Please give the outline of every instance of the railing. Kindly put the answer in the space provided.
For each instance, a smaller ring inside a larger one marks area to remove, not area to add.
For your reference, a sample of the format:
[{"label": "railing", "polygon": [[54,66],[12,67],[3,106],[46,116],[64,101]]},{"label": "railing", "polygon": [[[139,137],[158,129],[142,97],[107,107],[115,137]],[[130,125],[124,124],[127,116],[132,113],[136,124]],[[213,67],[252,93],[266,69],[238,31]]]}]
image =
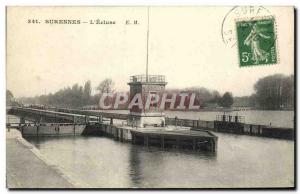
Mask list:
[{"label": "railing", "polygon": [[148,75],[148,77],[145,75],[137,75],[133,76],[130,76],[130,82],[134,82],[132,83],[137,82],[165,82],[165,76],[163,75]]},{"label": "railing", "polygon": [[223,114],[225,115],[216,115],[216,121],[232,122],[241,123],[245,123],[245,118],[244,116],[240,116],[236,115],[236,116],[231,115],[227,115]]}]

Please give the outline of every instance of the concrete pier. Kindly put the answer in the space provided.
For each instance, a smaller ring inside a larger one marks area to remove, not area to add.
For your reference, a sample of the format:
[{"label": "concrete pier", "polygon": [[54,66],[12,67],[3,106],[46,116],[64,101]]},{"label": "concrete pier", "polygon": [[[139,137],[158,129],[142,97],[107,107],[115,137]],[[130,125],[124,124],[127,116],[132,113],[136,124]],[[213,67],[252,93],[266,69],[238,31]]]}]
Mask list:
[{"label": "concrete pier", "polygon": [[212,133],[208,131],[204,130],[200,130],[195,131],[188,128],[171,126],[166,128],[162,127],[133,128],[130,126],[112,125],[103,123],[92,126],[90,125],[84,133],[94,135],[105,135],[119,141],[124,141],[131,142],[134,144],[142,145],[147,147],[152,146],[161,147],[162,149],[169,148],[181,148],[188,149],[196,151],[203,150],[213,152],[217,152],[217,147],[218,137]]},{"label": "concrete pier", "polygon": [[50,164],[40,153],[37,149],[24,139],[22,137],[20,132],[14,129],[10,129],[6,136],[6,170],[7,186],[9,189],[28,188],[67,188],[82,187],[77,183],[62,173],[62,172],[59,168],[55,166]]},{"label": "concrete pier", "polygon": [[170,131],[162,130],[157,130],[131,130],[132,138],[132,143],[147,146],[145,147],[152,146],[158,146],[163,149],[168,148],[180,148],[194,150],[194,151],[203,150],[213,152],[217,152],[217,147],[218,137],[208,131],[203,130],[199,131],[183,130],[174,130]]}]

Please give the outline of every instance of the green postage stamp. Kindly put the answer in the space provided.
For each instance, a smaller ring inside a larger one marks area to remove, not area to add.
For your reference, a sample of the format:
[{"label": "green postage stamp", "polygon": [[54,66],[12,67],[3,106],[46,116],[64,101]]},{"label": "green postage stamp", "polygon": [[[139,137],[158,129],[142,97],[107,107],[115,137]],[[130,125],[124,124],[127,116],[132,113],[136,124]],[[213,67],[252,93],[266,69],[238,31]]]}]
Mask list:
[{"label": "green postage stamp", "polygon": [[275,21],[274,17],[269,17],[267,18],[256,19],[248,20],[244,20],[236,21],[237,39],[239,59],[240,67],[244,67],[258,65],[272,64],[276,64],[278,60],[276,44],[276,28]]}]

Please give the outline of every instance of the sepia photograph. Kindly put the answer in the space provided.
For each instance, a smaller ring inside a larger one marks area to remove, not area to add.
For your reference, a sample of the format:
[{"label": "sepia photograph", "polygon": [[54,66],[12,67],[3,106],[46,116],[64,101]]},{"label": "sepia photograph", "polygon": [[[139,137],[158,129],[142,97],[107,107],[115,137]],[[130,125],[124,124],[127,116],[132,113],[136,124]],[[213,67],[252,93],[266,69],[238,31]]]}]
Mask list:
[{"label": "sepia photograph", "polygon": [[6,140],[6,186],[9,190],[26,189],[296,189],[296,122],[295,7],[291,6],[253,6],[6,6]]}]

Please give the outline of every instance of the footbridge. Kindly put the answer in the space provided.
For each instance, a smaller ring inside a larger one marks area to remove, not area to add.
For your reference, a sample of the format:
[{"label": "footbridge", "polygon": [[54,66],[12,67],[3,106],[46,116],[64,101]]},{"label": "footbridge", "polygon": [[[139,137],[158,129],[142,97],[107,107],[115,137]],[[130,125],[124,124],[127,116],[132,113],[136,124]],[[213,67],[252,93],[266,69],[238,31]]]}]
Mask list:
[{"label": "footbridge", "polygon": [[16,115],[20,117],[22,121],[23,119],[29,121],[41,123],[46,122],[52,122],[56,123],[63,122],[84,123],[95,122],[103,122],[103,120],[108,119],[109,119],[111,124],[113,124],[113,120],[115,119],[122,120],[127,120],[129,115],[125,114],[111,113],[105,112],[93,111],[81,110],[77,109],[57,108],[52,108],[51,110],[31,108],[25,107],[12,107],[6,111],[10,114]]}]

